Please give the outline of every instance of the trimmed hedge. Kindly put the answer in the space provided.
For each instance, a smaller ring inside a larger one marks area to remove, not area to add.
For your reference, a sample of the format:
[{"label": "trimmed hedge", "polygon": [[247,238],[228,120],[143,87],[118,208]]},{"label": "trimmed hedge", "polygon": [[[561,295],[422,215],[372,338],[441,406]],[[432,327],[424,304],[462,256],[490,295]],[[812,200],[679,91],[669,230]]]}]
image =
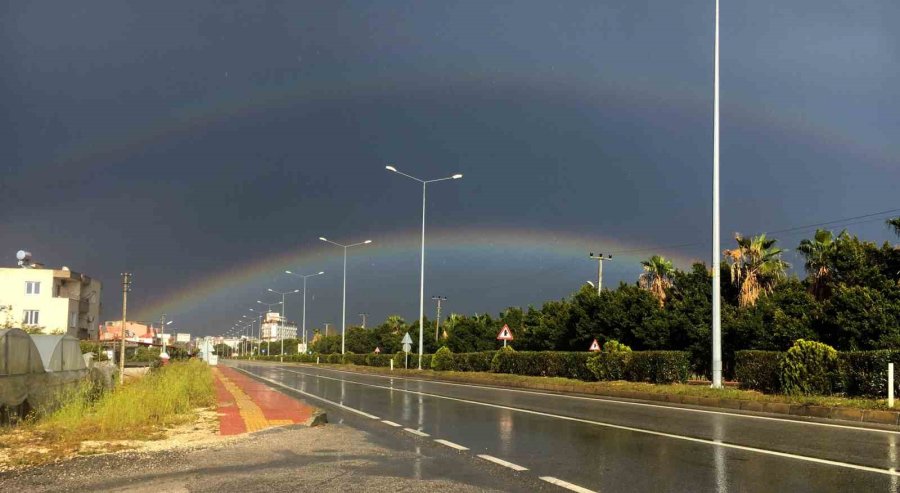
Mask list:
[{"label": "trimmed hedge", "polygon": [[779,365],[784,353],[775,351],[749,350],[735,351],[735,377],[739,383],[741,388],[756,390],[769,393],[775,393],[781,391],[780,369]]},{"label": "trimmed hedge", "polygon": [[454,370],[455,366],[453,358],[453,354],[447,346],[443,346],[435,353],[430,363],[430,368],[436,371],[441,371]]},{"label": "trimmed hedge", "polygon": [[521,375],[571,378],[590,381],[595,380],[593,373],[586,366],[591,353],[544,351],[537,352],[527,351],[501,350],[497,351],[491,363],[491,371],[495,373],[505,373]]},{"label": "trimmed hedge", "polygon": [[587,366],[597,380],[606,381],[624,380],[626,367],[631,357],[632,352],[617,352],[613,353],[607,352],[601,352],[590,356],[587,362]]},{"label": "trimmed hedge", "polygon": [[[887,397],[887,373],[888,363],[895,363],[895,373],[900,367],[900,350],[877,350],[873,351],[852,351],[839,353],[841,380],[843,390],[849,395],[883,398]],[[900,395],[900,379],[895,377],[895,395]]]},{"label": "trimmed hedge", "polygon": [[690,353],[685,351],[640,351],[630,353],[630,357],[625,367],[625,379],[629,381],[661,384],[663,383],[686,382],[691,372],[691,366]]},{"label": "trimmed hedge", "polygon": [[482,352],[460,353],[453,354],[453,370],[464,372],[489,372],[491,369],[491,363],[497,351],[484,351]]}]

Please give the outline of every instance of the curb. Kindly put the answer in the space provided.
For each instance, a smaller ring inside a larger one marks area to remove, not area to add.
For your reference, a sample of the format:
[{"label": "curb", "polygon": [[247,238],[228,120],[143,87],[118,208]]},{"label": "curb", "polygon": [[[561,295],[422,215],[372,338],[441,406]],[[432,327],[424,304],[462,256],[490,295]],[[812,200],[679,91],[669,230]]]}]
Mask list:
[{"label": "curb", "polygon": [[327,415],[326,411],[318,410],[312,416],[303,423],[304,426],[311,427],[322,426],[328,423]]},{"label": "curb", "polygon": [[[900,412],[896,411],[842,407],[834,407],[774,402],[765,402],[727,398],[705,397],[655,393],[630,390],[615,390],[595,388],[576,388],[574,384],[506,382],[502,383],[481,381],[477,379],[437,377],[424,374],[411,375],[418,379],[456,383],[468,383],[489,386],[547,391],[566,394],[592,395],[691,406],[726,409],[740,411],[835,420],[879,425],[900,426]],[[365,375],[370,374],[390,376],[389,372],[359,371],[353,369],[349,371]],[[317,367],[313,364],[289,363],[293,365]],[[349,365],[321,364],[317,366],[333,366],[344,367]]]}]

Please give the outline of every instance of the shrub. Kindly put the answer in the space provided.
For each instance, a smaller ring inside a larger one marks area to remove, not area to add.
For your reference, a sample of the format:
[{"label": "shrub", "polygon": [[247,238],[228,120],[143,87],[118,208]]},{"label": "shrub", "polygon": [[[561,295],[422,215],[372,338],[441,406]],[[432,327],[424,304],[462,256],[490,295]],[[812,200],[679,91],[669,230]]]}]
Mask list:
[{"label": "shrub", "polygon": [[491,363],[496,351],[481,351],[483,352],[460,353],[454,353],[453,358],[456,371],[471,372],[487,372],[491,370]]},{"label": "shrub", "polygon": [[390,365],[391,355],[370,353],[365,356],[365,364],[369,366],[378,367],[386,367]]},{"label": "shrub", "polygon": [[786,352],[779,365],[782,388],[786,393],[813,394],[832,394],[839,379],[837,350],[823,343],[798,339],[790,349]]},{"label": "shrub", "polygon": [[333,353],[335,354],[331,354],[325,355],[324,360],[325,363],[336,364],[341,364],[343,359],[342,355],[338,353]]},{"label": "shrub", "polygon": [[620,352],[632,352],[632,349],[628,346],[614,339],[610,339],[604,343],[602,348],[603,352],[611,353]]},{"label": "shrub", "polygon": [[625,379],[625,374],[627,365],[631,358],[631,351],[618,351],[616,352],[604,352],[592,354],[588,359],[586,366],[592,373],[595,379],[602,381],[608,381],[621,380]]},{"label": "shrub", "polygon": [[[885,398],[887,393],[887,375],[888,363],[894,362],[895,366],[900,366],[900,350],[878,350],[876,351],[852,351],[839,353],[839,364],[841,371],[843,390],[849,395],[853,395]],[[895,394],[900,395],[900,379],[895,379]]]},{"label": "shrub", "polygon": [[516,351],[510,347],[505,346],[497,351],[491,361],[491,372],[498,373],[515,373],[511,371],[513,367],[513,356]]},{"label": "shrub", "polygon": [[447,371],[456,369],[453,357],[453,353],[446,346],[442,346],[434,355],[430,363],[430,368],[437,371]]},{"label": "shrub", "polygon": [[735,377],[739,383],[741,388],[756,390],[769,393],[773,393],[781,391],[780,370],[780,360],[785,353],[777,351],[745,350],[735,352]]},{"label": "shrub", "polygon": [[691,370],[690,353],[683,351],[641,351],[632,352],[625,370],[625,379],[629,381],[657,383],[663,383],[686,382]]},{"label": "shrub", "polygon": [[544,351],[538,352],[526,351],[518,352],[507,348],[497,351],[491,363],[491,371],[497,373],[507,373],[521,375],[571,378],[585,380],[595,380],[594,376],[587,366],[587,361],[591,354],[580,352],[566,352]]}]

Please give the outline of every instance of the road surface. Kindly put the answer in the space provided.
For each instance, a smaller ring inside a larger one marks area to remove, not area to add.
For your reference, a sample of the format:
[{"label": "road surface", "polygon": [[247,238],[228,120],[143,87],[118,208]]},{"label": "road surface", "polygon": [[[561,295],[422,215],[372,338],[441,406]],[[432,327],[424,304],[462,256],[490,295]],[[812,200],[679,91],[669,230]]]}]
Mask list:
[{"label": "road surface", "polygon": [[[565,491],[787,491],[900,491],[898,446],[900,431],[881,429],[863,429],[834,422],[790,419],[695,408],[677,408],[656,404],[471,385],[362,374],[320,367],[231,361],[232,365],[285,391],[296,394],[328,411],[330,422],[347,416],[349,425],[366,430],[393,429],[397,440],[417,440],[425,447],[446,447],[470,456],[473,462],[490,462],[494,467],[515,470],[515,476],[554,485]],[[507,486],[510,491],[524,490],[512,480]]]}]

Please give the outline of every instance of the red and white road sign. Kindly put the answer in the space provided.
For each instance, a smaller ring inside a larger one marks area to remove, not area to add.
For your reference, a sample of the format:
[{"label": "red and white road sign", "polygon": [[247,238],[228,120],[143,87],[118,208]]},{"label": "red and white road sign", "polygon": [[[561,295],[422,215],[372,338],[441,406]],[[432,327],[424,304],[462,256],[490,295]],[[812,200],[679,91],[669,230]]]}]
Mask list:
[{"label": "red and white road sign", "polygon": [[597,339],[594,339],[588,351],[592,351],[597,352],[601,351],[601,347],[598,342]]},{"label": "red and white road sign", "polygon": [[514,340],[513,335],[508,325],[504,325],[497,337],[497,340],[510,341]]},{"label": "red and white road sign", "polygon": [[380,354],[381,351],[379,347],[376,347],[374,351],[375,354]]}]

